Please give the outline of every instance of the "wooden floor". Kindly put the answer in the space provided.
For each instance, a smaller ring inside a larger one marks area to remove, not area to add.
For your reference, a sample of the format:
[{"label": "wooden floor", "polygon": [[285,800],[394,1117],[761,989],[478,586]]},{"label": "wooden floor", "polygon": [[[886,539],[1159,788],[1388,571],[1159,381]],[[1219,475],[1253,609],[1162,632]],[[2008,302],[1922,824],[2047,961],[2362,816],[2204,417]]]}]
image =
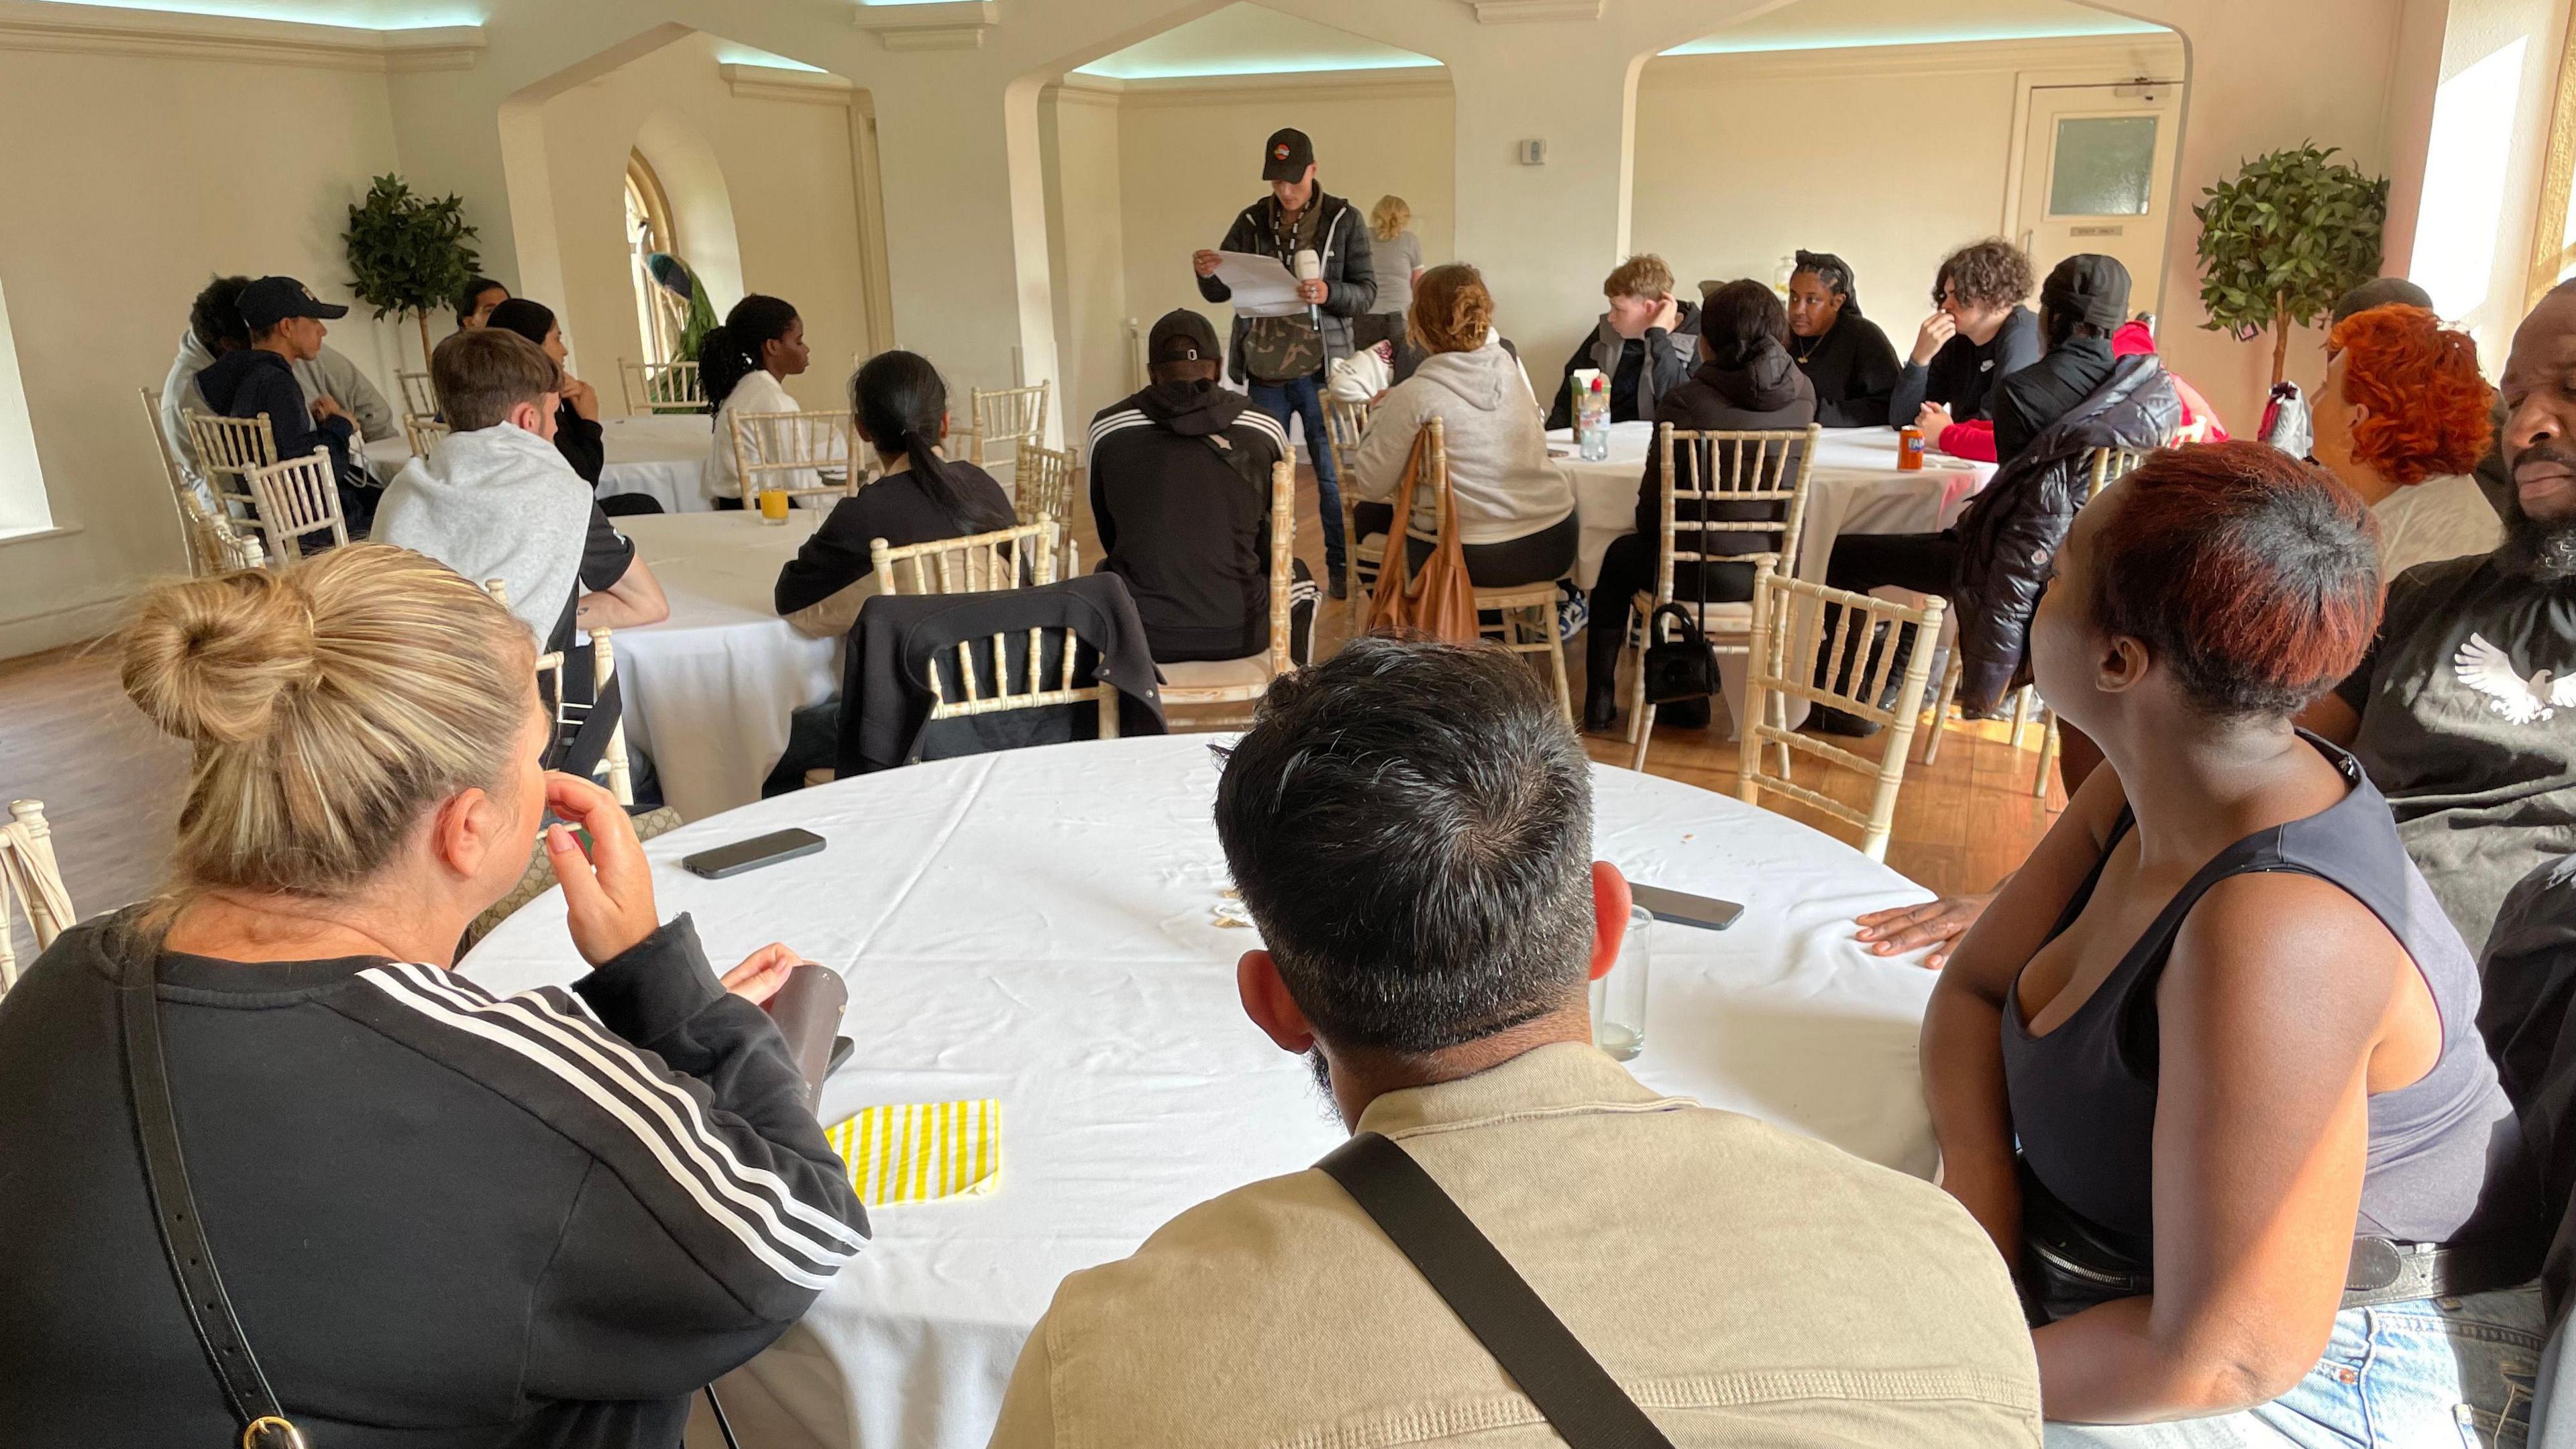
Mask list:
[{"label": "wooden floor", "polygon": [[[187,750],[154,729],[124,698],[112,649],[78,646],[0,663],[0,801],[31,796],[44,801],[75,908],[86,916],[145,896],[160,876],[188,770]],[[1984,889],[2021,861],[2064,803],[2053,780],[2045,804],[2031,795],[2038,731],[2024,751],[2009,748],[2000,725],[1955,725],[1934,765],[1909,767],[1887,858],[1889,866],[1936,892]],[[1723,710],[1717,729],[1690,732],[1659,728],[1649,762],[1651,772],[1731,795],[1735,787],[1736,751],[1723,737]],[[1299,551],[1320,580],[1324,574],[1311,479],[1301,490]],[[1335,649],[1350,635],[1348,605],[1327,600],[1318,625],[1318,652]],[[1621,734],[1586,738],[1593,759],[1625,766],[1630,748]],[[1857,830],[1785,803],[1784,812],[1848,841]],[[1824,787],[1836,798],[1862,803],[1864,783],[1845,774]],[[1085,507],[1078,523],[1086,563],[1101,556]],[[1579,636],[1567,661],[1579,700],[1583,678]],[[21,950],[27,946],[23,923],[12,919]],[[1880,742],[1868,741],[1857,750],[1875,757]],[[1800,783],[1815,783],[1802,760]]]}]

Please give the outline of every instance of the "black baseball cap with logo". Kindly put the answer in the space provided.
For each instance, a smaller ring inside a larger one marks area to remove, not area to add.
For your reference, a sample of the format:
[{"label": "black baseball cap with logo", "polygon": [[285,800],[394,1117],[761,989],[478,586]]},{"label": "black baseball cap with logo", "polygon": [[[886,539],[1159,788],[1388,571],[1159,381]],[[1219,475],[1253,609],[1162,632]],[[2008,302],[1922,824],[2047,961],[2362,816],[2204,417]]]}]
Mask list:
[{"label": "black baseball cap with logo", "polygon": [[268,276],[251,282],[240,291],[237,306],[245,323],[255,330],[266,330],[289,318],[337,319],[347,315],[349,307],[320,301],[301,281],[290,277]]},{"label": "black baseball cap with logo", "polygon": [[1302,179],[1307,168],[1316,163],[1312,142],[1304,132],[1291,128],[1284,128],[1272,134],[1265,146],[1262,178],[1266,181],[1296,181]]},{"label": "black baseball cap with logo", "polygon": [[1207,318],[1190,309],[1180,308],[1167,313],[1156,321],[1149,334],[1148,361],[1153,364],[1197,360],[1220,361],[1223,356],[1215,330]]}]

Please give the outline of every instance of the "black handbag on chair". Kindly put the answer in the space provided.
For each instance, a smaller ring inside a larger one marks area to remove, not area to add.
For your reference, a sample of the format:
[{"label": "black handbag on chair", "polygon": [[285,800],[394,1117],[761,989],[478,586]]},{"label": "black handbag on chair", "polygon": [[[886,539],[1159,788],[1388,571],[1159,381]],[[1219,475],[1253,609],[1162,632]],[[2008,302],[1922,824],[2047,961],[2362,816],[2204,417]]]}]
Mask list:
[{"label": "black handbag on chair", "polygon": [[[1647,641],[1642,664],[1645,697],[1650,704],[1663,705],[1711,696],[1719,692],[1719,678],[1715,659],[1697,618],[1679,603],[1669,603],[1657,607],[1647,621]],[[1673,621],[1675,637],[1665,641],[1657,639],[1657,625],[1668,617]]]}]

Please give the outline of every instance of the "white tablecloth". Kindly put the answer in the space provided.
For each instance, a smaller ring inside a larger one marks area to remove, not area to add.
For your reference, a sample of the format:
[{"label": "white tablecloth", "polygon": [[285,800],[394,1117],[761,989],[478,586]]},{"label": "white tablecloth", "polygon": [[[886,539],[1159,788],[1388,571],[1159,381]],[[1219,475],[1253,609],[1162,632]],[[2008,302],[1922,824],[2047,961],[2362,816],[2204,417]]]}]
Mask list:
[{"label": "white tablecloth", "polygon": [[780,569],[826,516],[821,510],[795,510],[784,525],[768,525],[746,512],[646,515],[614,520],[636,545],[670,600],[671,616],[661,624],[616,632],[613,637],[629,741],[652,755],[665,801],[691,821],[757,800],[761,783],[786,746],[791,711],[829,698],[840,687],[839,642],[801,636],[773,612],[773,589]]},{"label": "white tablecloth", "polygon": [[[656,499],[668,513],[709,511],[700,480],[713,443],[710,422],[704,415],[673,415],[612,418],[602,421],[604,464],[597,492],[600,497],[643,495]],[[379,478],[389,482],[411,455],[407,440],[399,436],[366,444],[367,459]]]},{"label": "white tablecloth", "polygon": [[[1896,469],[1896,432],[1891,428],[1825,430],[1814,464],[1795,575],[1822,583],[1834,541],[1844,533],[1932,533],[1954,521],[1960,509],[1994,472],[1994,465],[1934,455],[1919,472]],[[1612,540],[1634,531],[1639,482],[1655,426],[1644,421],[1612,425],[1608,460],[1590,463],[1571,456],[1559,459],[1574,487],[1581,533],[1577,579],[1587,590],[1595,584],[1602,558]],[[1551,444],[1572,447],[1571,432],[1550,432]]]},{"label": "white tablecloth", "polygon": [[[854,1058],[826,1087],[825,1122],[868,1106],[996,1096],[1003,1102],[1003,1173],[995,1196],[874,1211],[875,1240],[785,1341],[724,1381],[721,1390],[747,1444],[868,1449],[967,1449],[984,1444],[1020,1345],[1066,1272],[1120,1257],[1180,1210],[1242,1183],[1307,1167],[1342,1136],[1299,1059],[1281,1054],[1240,1012],[1233,963],[1255,934],[1216,926],[1210,913],[1228,879],[1209,813],[1217,773],[1204,736],[1064,745],[915,766],[772,799],[650,842],[661,914],[691,911],[719,969],[775,938],[844,973]],[[1596,766],[1596,852],[1640,880],[1748,903],[1731,931],[1655,926],[1647,1048],[1632,1067],[1650,1085],[1760,1117],[1920,1176],[1934,1159],[1915,1061],[1919,1017],[1934,978],[1913,964],[1871,958],[1851,939],[1856,912],[1922,899],[1923,891],[1830,837],[1738,801],[1660,778]],[[462,963],[467,976],[501,991],[572,980],[580,969],[551,892],[506,922]],[[722,882],[691,878],[672,863],[695,850],[794,825],[825,836],[826,851]]]}]

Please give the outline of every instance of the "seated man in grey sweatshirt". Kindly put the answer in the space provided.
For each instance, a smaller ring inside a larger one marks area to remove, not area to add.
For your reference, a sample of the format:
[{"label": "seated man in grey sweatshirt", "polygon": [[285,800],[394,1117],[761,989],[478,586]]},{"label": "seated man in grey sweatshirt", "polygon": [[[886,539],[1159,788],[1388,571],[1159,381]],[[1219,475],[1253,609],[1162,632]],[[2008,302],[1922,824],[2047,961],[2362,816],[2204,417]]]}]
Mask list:
[{"label": "seated man in grey sweatshirt", "polygon": [[374,540],[422,552],[476,583],[504,582],[512,612],[527,623],[541,650],[566,650],[579,630],[634,627],[659,622],[668,616],[668,603],[645,561],[599,510],[590,489],[551,442],[561,380],[557,365],[535,344],[508,330],[478,329],[453,334],[433,351],[430,371],[441,412],[454,431],[393,479],[378,510]]}]

